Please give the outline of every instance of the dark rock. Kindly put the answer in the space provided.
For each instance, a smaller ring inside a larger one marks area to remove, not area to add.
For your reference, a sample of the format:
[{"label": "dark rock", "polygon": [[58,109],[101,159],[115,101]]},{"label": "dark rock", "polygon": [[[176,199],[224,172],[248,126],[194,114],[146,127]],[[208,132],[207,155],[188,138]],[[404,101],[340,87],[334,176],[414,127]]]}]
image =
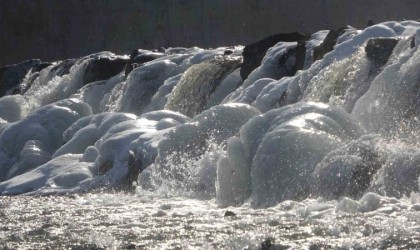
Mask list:
[{"label": "dark rock", "polygon": [[259,248],[259,250],[281,250],[290,249],[291,247],[291,246],[280,244],[275,244],[275,240],[273,238],[269,237],[262,242]]},{"label": "dark rock", "polygon": [[83,80],[83,85],[96,81],[105,80],[109,79],[111,77],[116,75],[122,71],[129,60],[125,58],[121,57],[100,57],[94,59],[88,65],[85,71],[85,74]]},{"label": "dark rock", "polygon": [[235,217],[236,215],[234,212],[227,210],[224,215],[224,217]]},{"label": "dark rock", "polygon": [[133,189],[134,187],[133,183],[136,182],[137,182],[138,175],[144,170],[142,162],[142,158],[141,160],[140,157],[136,157],[136,155],[130,150],[128,162],[128,169],[127,184],[127,188],[129,189]]},{"label": "dark rock", "polygon": [[224,55],[230,55],[234,52],[231,50],[225,50],[224,53]]},{"label": "dark rock", "polygon": [[273,245],[274,241],[274,239],[272,238],[266,238],[261,244],[260,248],[258,249],[263,250],[270,250]]},{"label": "dark rock", "polygon": [[145,50],[135,50],[131,53],[130,58],[128,62],[125,67],[125,76],[127,79],[128,74],[134,69],[140,66],[145,63],[152,61],[166,55],[167,54],[157,52],[153,52]]},{"label": "dark rock", "polygon": [[295,56],[296,60],[294,66],[292,70],[288,76],[292,76],[296,74],[297,71],[303,69],[305,61],[306,47],[305,42],[306,44],[306,40],[299,40],[295,52]]},{"label": "dark rock", "polygon": [[113,166],[113,162],[111,160],[107,160],[105,161],[99,166],[97,174],[99,175],[103,175],[109,171]]},{"label": "dark rock", "polygon": [[249,45],[245,46],[242,54],[243,56],[243,62],[240,73],[243,80],[245,80],[252,71],[260,65],[268,49],[272,47],[279,42],[294,42],[306,40],[307,36],[304,35],[296,32],[294,33],[277,34],[266,38]]},{"label": "dark rock", "polygon": [[388,60],[391,55],[394,48],[398,42],[400,40],[397,38],[371,38],[367,43],[365,47],[365,51],[368,58],[373,61],[376,67],[380,67],[384,65]]},{"label": "dark rock", "polygon": [[25,77],[28,72],[35,66],[40,64],[42,62],[38,59],[33,59],[18,64],[10,65],[0,68],[0,97],[4,95],[9,91],[13,89],[18,87],[21,82]]},{"label": "dark rock", "polygon": [[107,248],[98,245],[96,244],[86,244],[82,245],[77,245],[71,246],[70,250],[104,250]]},{"label": "dark rock", "polygon": [[131,243],[129,244],[128,244],[122,247],[122,249],[136,249],[136,245],[132,243]]},{"label": "dark rock", "polygon": [[415,46],[415,37],[414,35],[410,43],[410,48],[414,48]]},{"label": "dark rock", "polygon": [[313,53],[313,61],[319,60],[323,58],[325,54],[333,50],[334,46],[336,43],[338,38],[345,32],[348,27],[344,27],[336,30],[330,30],[329,32],[322,43],[318,46],[314,48]]},{"label": "dark rock", "polygon": [[376,24],[372,21],[374,20],[369,19],[367,23],[366,28],[372,26]]}]

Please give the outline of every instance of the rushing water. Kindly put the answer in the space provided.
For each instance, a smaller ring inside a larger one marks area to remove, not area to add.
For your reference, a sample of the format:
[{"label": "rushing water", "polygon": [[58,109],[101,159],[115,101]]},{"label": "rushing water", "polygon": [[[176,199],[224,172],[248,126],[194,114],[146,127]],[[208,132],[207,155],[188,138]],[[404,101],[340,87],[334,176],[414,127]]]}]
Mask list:
[{"label": "rushing water", "polygon": [[[192,48],[170,48],[160,52],[141,50],[133,52],[131,56],[118,56],[110,52],[103,52],[76,59],[33,66],[13,88],[1,90],[8,94],[0,98],[0,247],[8,249],[68,248],[79,249],[132,249],[193,248],[270,249],[307,248],[311,249],[420,248],[420,159],[419,134],[420,24],[412,21],[380,23],[359,31],[350,27],[337,31],[321,31],[298,41],[278,42],[260,55],[246,56],[259,46],[208,49]],[[247,76],[241,69],[259,64]],[[22,65],[10,65],[9,70],[22,71]]]},{"label": "rushing water", "polygon": [[337,202],[307,199],[301,202],[287,201],[266,209],[251,209],[248,203],[240,207],[232,207],[225,209],[217,208],[213,200],[205,201],[174,197],[168,198],[105,193],[103,194],[76,195],[68,196],[3,198],[0,204],[2,209],[1,215],[2,223],[0,237],[0,247],[8,249],[57,249],[185,249],[257,249],[270,242],[279,249],[364,249],[368,248],[395,249],[415,249],[420,243],[420,219],[418,215],[420,206],[414,207],[408,198],[400,200],[383,198],[381,208],[372,212],[352,214],[336,211]]}]

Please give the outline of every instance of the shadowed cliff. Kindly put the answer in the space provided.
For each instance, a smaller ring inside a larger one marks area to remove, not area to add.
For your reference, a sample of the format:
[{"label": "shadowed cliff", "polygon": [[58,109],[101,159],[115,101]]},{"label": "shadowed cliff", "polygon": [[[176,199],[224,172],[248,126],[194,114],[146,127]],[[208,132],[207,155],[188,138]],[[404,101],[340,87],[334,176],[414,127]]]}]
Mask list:
[{"label": "shadowed cliff", "polygon": [[37,58],[46,61],[75,57],[103,50],[108,50],[118,53],[127,53],[136,48],[144,48],[148,49],[161,47],[188,46],[213,47],[221,45],[247,44],[276,33],[299,31],[303,33],[309,33],[320,29],[337,28],[348,24],[357,27],[363,27],[370,18],[376,22],[393,19],[416,19],[420,17],[416,12],[420,6],[420,2],[412,0],[392,0],[374,1],[356,0],[346,1],[324,0],[286,0],[282,1],[270,0],[134,0],[76,0],[68,1],[46,0],[5,0],[0,2],[0,66],[18,62],[30,58]]}]

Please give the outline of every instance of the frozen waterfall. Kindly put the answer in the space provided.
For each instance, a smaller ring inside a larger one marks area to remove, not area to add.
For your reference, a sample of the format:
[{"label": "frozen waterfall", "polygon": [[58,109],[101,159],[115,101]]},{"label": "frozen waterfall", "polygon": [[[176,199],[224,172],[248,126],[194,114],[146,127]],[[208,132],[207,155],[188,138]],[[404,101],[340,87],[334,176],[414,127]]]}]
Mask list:
[{"label": "frozen waterfall", "polygon": [[[76,59],[47,63],[33,60],[3,68],[0,77],[0,133],[0,195],[31,194],[65,194],[91,191],[97,189],[127,189],[142,193],[186,196],[199,199],[215,199],[219,206],[240,205],[248,201],[255,207],[271,206],[286,200],[301,200],[311,197],[358,199],[377,195],[401,197],[420,190],[420,23],[412,21],[380,23],[362,30],[346,27],[339,30],[321,31],[309,36],[297,34],[274,36],[263,42],[246,46],[224,47],[214,49],[188,48],[171,48],[160,51],[137,50],[130,56],[103,52]],[[340,206],[347,208],[352,205],[344,200]]]}]

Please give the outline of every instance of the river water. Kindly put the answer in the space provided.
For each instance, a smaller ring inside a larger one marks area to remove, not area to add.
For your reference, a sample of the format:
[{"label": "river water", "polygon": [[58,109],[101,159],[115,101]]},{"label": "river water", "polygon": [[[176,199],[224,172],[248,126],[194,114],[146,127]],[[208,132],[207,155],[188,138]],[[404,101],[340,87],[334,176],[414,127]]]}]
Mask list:
[{"label": "river water", "polygon": [[40,197],[2,197],[0,202],[1,212],[0,248],[5,249],[270,249],[261,247],[272,245],[278,248],[273,249],[416,249],[420,243],[420,203],[414,206],[409,198],[399,200],[382,197],[380,208],[374,211],[362,213],[346,213],[335,210],[338,202],[308,199],[301,202],[285,201],[273,207],[262,209],[253,209],[246,204],[240,207],[218,208],[213,200],[204,201],[175,197],[140,196],[135,194],[113,193],[94,193],[96,194]]}]

